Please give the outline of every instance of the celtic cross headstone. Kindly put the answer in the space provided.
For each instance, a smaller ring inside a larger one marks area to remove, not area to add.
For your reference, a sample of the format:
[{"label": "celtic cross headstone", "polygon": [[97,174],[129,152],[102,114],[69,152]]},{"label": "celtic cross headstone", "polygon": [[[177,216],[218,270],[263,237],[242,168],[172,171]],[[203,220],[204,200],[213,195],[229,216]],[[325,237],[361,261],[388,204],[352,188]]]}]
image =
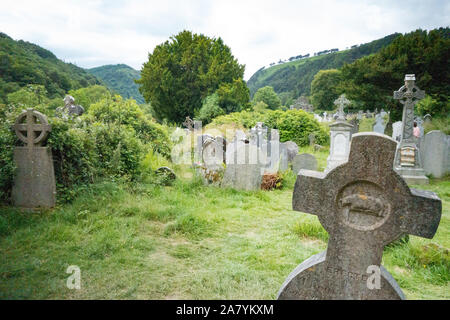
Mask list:
[{"label": "celtic cross headstone", "polygon": [[55,203],[56,188],[51,148],[42,146],[51,128],[45,115],[33,109],[28,109],[19,115],[13,127],[19,140],[26,145],[23,147],[15,147],[14,152],[14,159],[17,169],[12,192],[12,198],[15,206],[28,208],[45,207],[53,207]]},{"label": "celtic cross headstone", "polygon": [[288,277],[279,291],[278,299],[405,299],[402,291],[388,271],[381,266],[383,247],[406,234],[429,238],[433,237],[439,225],[442,209],[442,202],[434,192],[410,189],[401,177],[393,171],[392,165],[397,143],[389,137],[376,133],[360,133],[354,135],[351,142],[351,149],[348,162],[327,173],[307,170],[300,170],[297,177],[292,202],[294,210],[317,215],[321,224],[329,234],[327,250],[313,256],[301,263]]},{"label": "celtic cross headstone", "polygon": [[405,84],[398,91],[394,91],[394,99],[398,99],[402,105],[403,103],[402,127],[402,134],[400,142],[398,146],[394,163],[394,168],[408,183],[415,184],[424,184],[428,183],[428,179],[425,175],[423,168],[419,150],[413,133],[414,117],[414,106],[419,100],[424,98],[425,92],[419,89],[415,84],[415,74],[405,74]]},{"label": "celtic cross headstone", "polygon": [[337,120],[341,120],[344,121],[346,120],[344,110],[345,106],[349,105],[351,103],[345,96],[345,94],[341,94],[338,99],[337,98],[334,102],[334,104],[338,106],[338,116]]}]

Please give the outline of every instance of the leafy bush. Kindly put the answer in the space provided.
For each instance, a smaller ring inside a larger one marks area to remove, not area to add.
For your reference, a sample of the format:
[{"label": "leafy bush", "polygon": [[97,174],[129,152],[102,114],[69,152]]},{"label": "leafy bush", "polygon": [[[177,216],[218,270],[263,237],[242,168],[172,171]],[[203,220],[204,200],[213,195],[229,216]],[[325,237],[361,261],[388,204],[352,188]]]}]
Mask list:
[{"label": "leafy bush", "polygon": [[13,178],[15,167],[13,160],[13,147],[15,139],[14,135],[9,127],[12,124],[2,117],[0,112],[0,202],[5,201],[9,198],[10,192],[12,185]]},{"label": "leafy bush", "polygon": [[102,100],[97,103],[91,105],[87,115],[88,120],[93,123],[96,122],[101,122],[109,124],[114,123],[130,127],[134,130],[138,138],[146,143],[150,144],[153,150],[168,158],[170,155],[170,142],[167,131],[163,126],[151,120],[133,99],[124,100],[121,96],[117,95],[111,98],[107,98]]},{"label": "leafy bush", "polygon": [[204,124],[210,123],[212,119],[221,115],[225,114],[225,112],[219,105],[219,96],[216,92],[204,99],[201,109],[200,109],[197,117],[196,118],[201,121]]}]

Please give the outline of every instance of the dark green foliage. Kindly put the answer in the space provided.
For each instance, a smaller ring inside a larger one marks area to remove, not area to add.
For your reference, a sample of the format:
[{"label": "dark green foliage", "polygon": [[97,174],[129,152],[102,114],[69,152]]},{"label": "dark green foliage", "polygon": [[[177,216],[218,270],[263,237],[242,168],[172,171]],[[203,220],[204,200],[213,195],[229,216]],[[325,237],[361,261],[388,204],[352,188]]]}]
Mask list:
[{"label": "dark green foliage", "polygon": [[264,102],[270,110],[275,110],[280,107],[281,103],[280,99],[271,86],[265,86],[265,87],[258,89],[253,98],[252,102],[253,104],[257,104],[259,102]]},{"label": "dark green foliage", "polygon": [[50,98],[61,97],[69,90],[88,86],[89,85],[100,84],[100,81],[94,76],[73,64],[64,62],[60,60],[51,52],[34,44],[20,40],[16,41],[7,36],[3,33],[0,37],[0,103],[6,103],[6,98],[8,94],[30,84],[36,84],[43,85],[47,91]]},{"label": "dark green foliage", "polygon": [[247,83],[252,97],[258,89],[267,86],[272,86],[277,94],[287,92],[291,94],[293,99],[302,95],[309,95],[310,91],[310,86],[314,76],[318,71],[328,69],[339,68],[345,64],[367,55],[374,53],[391,43],[399,34],[392,34],[381,39],[373,41],[355,48],[339,52],[304,59],[287,63],[280,66],[276,66],[266,69],[259,70],[251,77]]},{"label": "dark green foliage", "polygon": [[269,128],[278,129],[279,131],[281,142],[289,141],[293,141],[300,146],[304,146],[309,144],[309,134],[314,133],[316,137],[316,143],[324,145],[329,143],[329,135],[325,129],[314,119],[313,115],[302,110],[289,110],[285,111],[279,110],[269,110],[262,113],[258,112],[253,112],[245,110],[239,113],[233,113],[215,118],[212,122],[212,126],[216,125],[229,124],[233,123],[248,129],[252,127],[258,122],[264,122]]},{"label": "dark green foliage", "polygon": [[342,80],[342,76],[340,71],[335,69],[328,70],[321,70],[315,75],[313,80],[311,84],[311,101],[314,106],[318,109],[323,110],[331,110],[335,109],[334,101],[337,99],[342,92],[342,90],[339,86]]},{"label": "dark green foliage", "polygon": [[201,106],[204,98],[213,93],[224,83],[232,84],[236,80],[243,79],[244,66],[239,64],[233,56],[229,47],[224,44],[221,38],[213,39],[201,34],[194,34],[188,31],[182,31],[178,35],[171,37],[169,41],[159,45],[149,55],[149,59],[141,70],[141,78],[136,82],[141,85],[139,89],[146,101],[151,103],[153,109],[158,119],[166,119],[171,122],[181,123],[187,115],[192,117]]},{"label": "dark green foliage", "polygon": [[353,100],[358,104],[371,110],[382,108],[392,110],[393,122],[401,117],[401,105],[393,99],[393,91],[398,89],[404,82],[404,74],[415,74],[418,87],[425,91],[436,102],[427,104],[433,108],[428,110],[436,115],[448,116],[450,112],[450,106],[448,102],[448,94],[450,90],[450,65],[449,61],[450,49],[450,28],[442,28],[430,31],[419,30],[403,35],[398,36],[391,44],[374,55],[365,57],[343,67],[342,72],[344,82],[343,86],[348,98]]},{"label": "dark green foliage", "polygon": [[0,202],[5,201],[9,198],[15,168],[13,160],[13,147],[15,139],[14,135],[10,128],[12,124],[11,121],[7,121],[4,114],[6,106],[0,104]]},{"label": "dark green foliage", "polygon": [[103,81],[107,85],[109,89],[116,92],[126,99],[131,98],[136,100],[140,104],[145,102],[143,97],[139,91],[139,87],[134,81],[140,78],[140,72],[134,69],[127,65],[123,64],[118,64],[116,65],[107,65],[89,69],[87,71]]}]

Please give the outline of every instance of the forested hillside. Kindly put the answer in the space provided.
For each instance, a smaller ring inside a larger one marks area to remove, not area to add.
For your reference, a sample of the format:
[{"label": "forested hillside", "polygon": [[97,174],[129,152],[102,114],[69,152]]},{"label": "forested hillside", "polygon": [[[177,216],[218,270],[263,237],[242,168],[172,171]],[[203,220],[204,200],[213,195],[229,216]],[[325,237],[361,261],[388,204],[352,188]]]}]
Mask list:
[{"label": "forested hillside", "polygon": [[71,63],[66,63],[60,60],[51,52],[35,44],[20,40],[16,41],[4,33],[0,33],[0,103],[6,103],[7,94],[14,92],[27,85],[32,84],[38,84],[44,86],[50,98],[62,97],[67,92],[72,89],[76,89],[91,85],[100,84],[100,81],[93,75]]},{"label": "forested hillside", "polygon": [[350,63],[362,57],[376,52],[390,44],[394,39],[401,34],[396,33],[377,40],[367,43],[348,50],[297,60],[257,71],[247,82],[250,92],[252,96],[260,88],[266,86],[272,86],[277,93],[279,94],[283,104],[287,104],[288,100],[304,95],[310,95],[310,86],[314,76],[319,70],[339,68],[346,63]]},{"label": "forested hillside", "polygon": [[140,78],[140,72],[134,69],[127,65],[123,64],[118,64],[116,65],[107,65],[89,69],[86,70],[103,81],[111,90],[115,91],[120,94],[124,98],[131,98],[135,99],[139,103],[144,103],[144,98],[140,93],[138,88],[139,86],[133,81]]}]

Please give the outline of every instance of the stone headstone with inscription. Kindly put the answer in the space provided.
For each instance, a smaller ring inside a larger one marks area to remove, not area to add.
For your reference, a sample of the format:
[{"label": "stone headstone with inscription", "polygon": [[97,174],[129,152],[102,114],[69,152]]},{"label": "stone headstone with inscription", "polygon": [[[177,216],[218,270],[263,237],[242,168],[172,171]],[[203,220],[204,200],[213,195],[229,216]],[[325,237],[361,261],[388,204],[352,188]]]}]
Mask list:
[{"label": "stone headstone with inscription", "polygon": [[45,141],[51,128],[45,115],[33,109],[28,109],[19,115],[13,127],[19,140],[26,145],[22,147],[15,147],[14,152],[14,160],[17,170],[12,191],[12,199],[15,206],[27,208],[48,207],[54,207],[56,200],[56,187],[52,155],[50,147],[42,145]]},{"label": "stone headstone with inscription", "polygon": [[392,276],[381,264],[384,246],[407,234],[428,238],[433,237],[439,225],[442,209],[442,202],[434,192],[410,189],[403,179],[393,171],[393,164],[397,143],[385,135],[371,132],[355,134],[352,138],[349,161],[329,172],[321,172],[302,170],[298,173],[292,200],[294,210],[317,215],[321,223],[329,235],[327,250],[311,257],[303,262],[287,277],[278,294],[278,299],[405,299],[404,294]]}]

